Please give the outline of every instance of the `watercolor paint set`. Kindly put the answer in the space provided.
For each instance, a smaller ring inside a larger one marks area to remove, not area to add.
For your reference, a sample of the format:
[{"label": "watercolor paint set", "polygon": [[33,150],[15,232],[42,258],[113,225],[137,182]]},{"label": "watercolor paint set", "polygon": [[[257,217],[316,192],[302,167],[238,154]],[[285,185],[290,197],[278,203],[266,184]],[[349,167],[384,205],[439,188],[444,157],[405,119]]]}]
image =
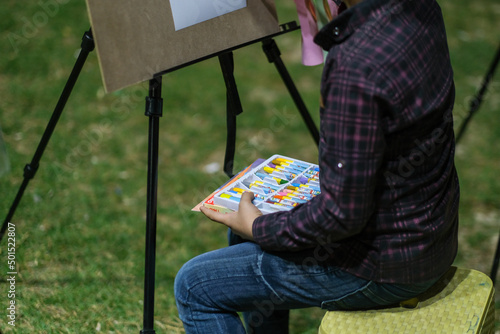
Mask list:
[{"label": "watercolor paint set", "polygon": [[262,159],[239,174],[229,182],[220,188],[207,199],[202,204],[216,211],[222,212],[237,211],[241,196],[245,191],[249,191],[253,192],[255,196],[253,203],[265,214],[280,211],[289,210],[299,205],[308,201],[320,193],[319,172],[319,167],[317,165],[281,155],[274,155],[262,162]]}]

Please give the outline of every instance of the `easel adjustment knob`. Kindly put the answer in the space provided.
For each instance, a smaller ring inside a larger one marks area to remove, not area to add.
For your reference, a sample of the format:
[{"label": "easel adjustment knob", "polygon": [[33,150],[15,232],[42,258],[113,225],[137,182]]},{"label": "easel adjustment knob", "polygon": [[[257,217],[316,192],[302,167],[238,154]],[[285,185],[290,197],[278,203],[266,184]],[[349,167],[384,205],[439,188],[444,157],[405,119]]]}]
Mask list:
[{"label": "easel adjustment knob", "polygon": [[146,110],[145,115],[149,117],[153,116],[158,117],[162,117],[163,105],[163,100],[162,98],[158,98],[146,97]]},{"label": "easel adjustment knob", "polygon": [[81,48],[86,51],[89,52],[93,51],[95,47],[95,45],[92,33],[90,28],[87,32],[85,32],[82,38]]},{"label": "easel adjustment knob", "polygon": [[24,172],[23,176],[27,179],[33,179],[38,169],[39,165],[33,166],[31,164],[27,164],[24,168]]},{"label": "easel adjustment knob", "polygon": [[280,57],[281,53],[274,39],[269,39],[264,41],[263,40],[263,45],[262,45],[264,53],[265,53],[268,59],[269,63],[273,63],[277,61]]}]

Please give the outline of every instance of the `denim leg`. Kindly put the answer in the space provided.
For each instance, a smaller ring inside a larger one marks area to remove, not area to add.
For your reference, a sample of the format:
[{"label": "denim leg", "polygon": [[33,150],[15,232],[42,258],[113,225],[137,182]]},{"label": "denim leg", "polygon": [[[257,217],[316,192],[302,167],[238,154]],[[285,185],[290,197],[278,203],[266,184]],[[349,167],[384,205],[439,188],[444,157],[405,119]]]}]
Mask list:
[{"label": "denim leg", "polygon": [[[258,289],[258,282],[252,282],[255,270],[253,264],[257,262],[255,253],[241,248],[228,251],[228,247],[216,251],[205,253],[190,260],[181,268],[176,277],[174,285],[174,290],[179,314],[187,334],[194,333],[202,334],[219,333],[229,333],[244,334],[245,330],[237,313],[241,305],[249,303],[244,298],[252,298],[249,290]],[[247,293],[247,297],[242,293],[241,288]]]},{"label": "denim leg", "polygon": [[237,312],[244,312],[249,325],[249,332],[270,334],[288,333],[288,316],[284,319],[279,318],[279,314],[286,314],[287,310],[310,307],[321,307],[328,309],[370,308],[382,305],[388,305],[411,298],[427,289],[427,285],[414,288],[410,286],[379,284],[356,277],[328,263],[322,262],[327,259],[314,249],[295,253],[273,253],[262,251],[258,245],[250,242],[245,242],[201,255],[187,262],[178,273],[174,286],[179,315],[184,324],[187,334],[194,333],[204,334],[217,333],[246,333]]},{"label": "denim leg", "polygon": [[371,281],[366,285],[357,290],[333,299],[323,301],[321,308],[328,310],[360,310],[381,308],[391,306],[396,306],[402,301],[415,297],[429,289],[438,279],[427,282],[416,284],[384,284]]},{"label": "denim leg", "polygon": [[[263,334],[267,333],[284,334],[289,334],[289,316],[290,312],[288,309],[282,310],[278,310],[270,307],[266,312],[255,310],[253,311],[243,312],[243,317],[246,329],[248,334]],[[228,229],[228,244],[231,246],[246,242],[247,241],[232,233],[231,229]]]},{"label": "denim leg", "polygon": [[362,280],[349,283],[344,282],[348,276],[335,279],[335,272],[340,272],[336,267],[331,268],[305,263],[309,257],[301,253],[274,254],[262,251],[258,245],[247,242],[206,253],[191,259],[180,270],[173,285],[179,314],[187,334],[195,333],[200,334],[237,334],[246,332],[237,312],[243,312],[246,316],[249,333],[276,334],[288,332],[288,319],[279,319],[279,315],[287,312],[287,310],[315,306],[320,307],[322,301],[344,294],[341,286],[348,286],[350,290],[357,290]]}]

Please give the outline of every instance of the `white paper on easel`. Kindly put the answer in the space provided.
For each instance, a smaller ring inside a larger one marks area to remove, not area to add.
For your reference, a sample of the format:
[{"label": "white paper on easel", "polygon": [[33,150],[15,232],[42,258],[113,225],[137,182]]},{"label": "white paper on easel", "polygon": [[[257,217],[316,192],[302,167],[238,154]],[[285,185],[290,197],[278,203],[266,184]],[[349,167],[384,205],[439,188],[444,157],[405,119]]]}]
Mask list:
[{"label": "white paper on easel", "polygon": [[197,24],[247,7],[247,0],[170,0],[170,4],[172,12],[175,29],[177,31],[193,25]]}]

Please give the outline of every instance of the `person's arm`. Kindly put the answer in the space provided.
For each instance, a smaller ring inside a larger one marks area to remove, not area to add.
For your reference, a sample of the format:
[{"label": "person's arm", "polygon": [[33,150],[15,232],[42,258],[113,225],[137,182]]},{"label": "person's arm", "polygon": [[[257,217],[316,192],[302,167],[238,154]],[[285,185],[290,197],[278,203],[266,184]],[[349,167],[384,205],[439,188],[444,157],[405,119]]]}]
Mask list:
[{"label": "person's arm", "polygon": [[327,238],[329,243],[348,238],[360,232],[365,226],[375,209],[375,188],[378,181],[380,168],[383,161],[385,142],[381,122],[381,110],[384,106],[384,99],[376,86],[364,78],[364,74],[352,71],[337,71],[323,82],[322,91],[325,106],[321,113],[321,134],[319,163],[320,169],[321,194],[304,204],[290,211],[260,216],[253,223],[253,238],[263,249],[281,251],[293,251],[312,247],[325,242]]},{"label": "person's arm", "polygon": [[293,210],[264,215],[251,203],[252,197],[251,193],[245,193],[240,203],[239,212],[222,215],[203,207],[202,212],[209,218],[230,227],[234,233],[248,240],[253,240],[263,248],[269,250],[290,251],[309,248],[326,241],[332,242],[347,238],[361,232],[374,210],[374,194],[379,168],[382,163],[385,147],[384,136],[380,122],[381,97],[375,86],[368,81],[354,79],[362,76],[358,73],[338,72],[325,82],[322,93],[326,106],[321,112],[320,172],[321,194]]}]

